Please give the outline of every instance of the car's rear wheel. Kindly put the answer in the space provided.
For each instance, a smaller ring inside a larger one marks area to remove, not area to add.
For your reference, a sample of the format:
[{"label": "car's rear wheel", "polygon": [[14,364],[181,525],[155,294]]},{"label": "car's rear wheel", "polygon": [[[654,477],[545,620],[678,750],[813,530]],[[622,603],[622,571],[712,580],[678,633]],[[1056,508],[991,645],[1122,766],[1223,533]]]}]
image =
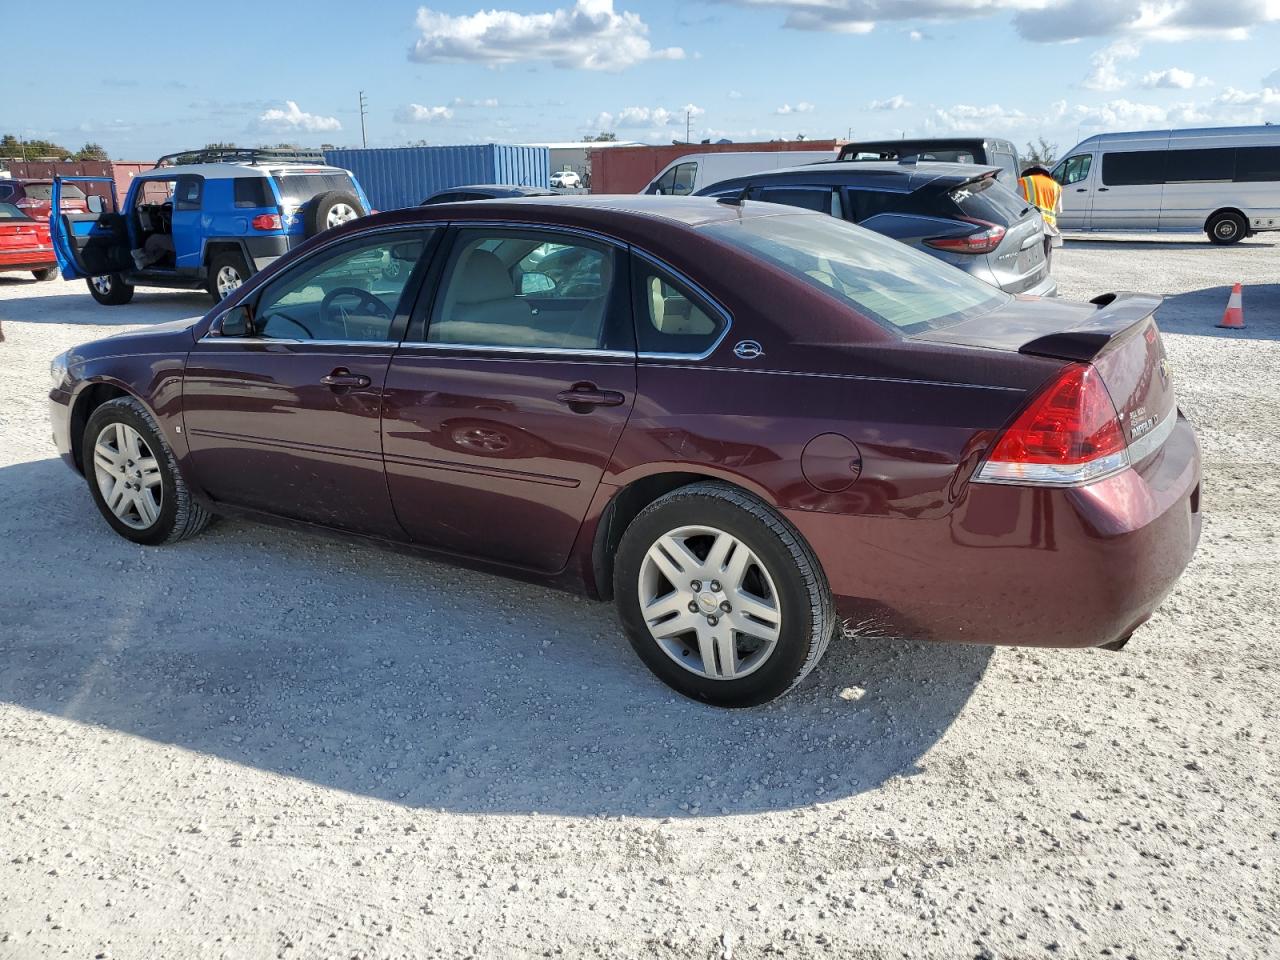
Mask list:
[{"label": "car's rear wheel", "polygon": [[135,398],[114,399],[96,408],[87,422],[82,446],[86,478],[95,503],[110,526],[122,536],[138,544],[155,545],[174,542],[199,533],[209,524],[212,515],[193,499],[177,468],[174,457],[149,412]]},{"label": "car's rear wheel", "polygon": [[208,290],[215,303],[219,303],[237,290],[249,277],[249,269],[242,255],[234,251],[227,251],[215,255],[210,261]]},{"label": "car's rear wheel", "polygon": [[1231,212],[1224,212],[1213,215],[1206,227],[1206,231],[1211,242],[1218,245],[1230,245],[1238,242],[1246,236],[1248,231],[1248,225],[1241,215]]},{"label": "car's rear wheel", "polygon": [[304,214],[304,226],[308,237],[343,224],[364,215],[366,212],[355,194],[343,191],[330,191],[316,197],[306,208]]},{"label": "car's rear wheel", "polygon": [[32,271],[34,278],[38,281],[44,282],[54,280],[58,273],[57,267],[49,267]]},{"label": "car's rear wheel", "polygon": [[123,305],[128,303],[132,300],[134,293],[134,286],[125,282],[118,273],[113,273],[87,278],[86,282],[93,297],[98,303],[106,305]]},{"label": "car's rear wheel", "polygon": [[810,548],[790,525],[766,505],[738,489],[719,483],[699,483],[672,491],[643,510],[626,529],[617,552],[614,574],[615,596],[622,622],[637,653],[659,678],[684,695],[721,706],[742,707],[768,702],[791,689],[817,664],[835,630],[835,613],[827,580]]}]

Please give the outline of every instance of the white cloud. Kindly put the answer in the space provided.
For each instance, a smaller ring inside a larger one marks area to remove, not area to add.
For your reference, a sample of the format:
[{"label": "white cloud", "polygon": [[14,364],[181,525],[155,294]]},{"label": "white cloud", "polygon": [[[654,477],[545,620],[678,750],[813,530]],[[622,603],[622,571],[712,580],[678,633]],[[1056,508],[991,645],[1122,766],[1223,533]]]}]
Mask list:
[{"label": "white cloud", "polygon": [[1118,67],[1120,63],[1135,59],[1139,56],[1141,51],[1139,45],[1127,40],[1118,40],[1095,52],[1090,59],[1091,70],[1081,84],[1087,89],[1099,91],[1112,91],[1120,89],[1128,85],[1128,80],[1120,75]]},{"label": "white cloud", "polygon": [[788,104],[783,104],[773,112],[778,115],[787,115],[795,113],[811,113],[816,109],[813,103],[802,101],[794,105]]},{"label": "white cloud", "polygon": [[1280,20],[1280,4],[1273,0],[1106,0],[961,0],[720,0],[734,5],[777,9],[785,13],[784,26],[794,29],[865,34],[882,22],[925,21],[949,21],[1009,15],[1016,29],[1026,39],[1049,42],[1127,35],[1139,38],[1178,40],[1211,35],[1243,38],[1250,27]]},{"label": "white cloud", "polygon": [[1175,67],[1160,71],[1152,71],[1144,75],[1141,81],[1141,86],[1150,89],[1175,89],[1186,90],[1198,86],[1204,86],[1212,83],[1207,78],[1198,76],[1194,73]]},{"label": "white cloud", "polygon": [[1264,78],[1262,82],[1264,87],[1273,88],[1280,88],[1280,69],[1277,69]]},{"label": "white cloud", "polygon": [[894,111],[904,109],[912,106],[911,102],[906,99],[903,95],[896,95],[886,99],[878,100],[874,100],[869,103],[869,109],[876,111]]},{"label": "white cloud", "polygon": [[925,122],[926,128],[948,132],[975,132],[984,130],[1001,132],[1033,127],[1036,122],[1019,109],[1006,108],[998,104],[981,105],[958,104],[947,108],[935,108]]},{"label": "white cloud", "polygon": [[481,10],[473,14],[455,16],[422,7],[417,11],[416,26],[421,34],[408,53],[411,60],[426,63],[449,62],[472,62],[499,65],[530,61],[548,61],[556,67],[616,71],[653,59],[680,60],[686,56],[680,47],[654,49],[648,38],[649,27],[636,13],[614,13],[613,0],[576,0],[572,8],[528,14],[507,10]]},{"label": "white cloud", "polygon": [[911,41],[920,41],[926,38],[926,34],[921,31],[916,29],[913,29],[908,32],[908,36]]},{"label": "white cloud", "polygon": [[395,117],[397,121],[404,123],[429,123],[442,120],[448,121],[454,117],[454,111],[448,106],[427,106],[411,103],[397,110]]},{"label": "white cloud", "polygon": [[321,116],[302,111],[295,101],[287,100],[284,109],[270,108],[260,115],[258,122],[261,127],[277,130],[293,130],[311,132],[341,131],[341,124],[337,118]]},{"label": "white cloud", "polygon": [[669,109],[661,107],[628,106],[616,112],[600,112],[587,128],[593,130],[634,129],[649,128],[648,135],[652,138],[661,138],[668,135],[669,131],[661,129],[678,123],[682,128],[687,116],[691,119],[695,119],[705,114],[705,109],[690,103],[676,109]]},{"label": "white cloud", "polygon": [[705,114],[705,109],[691,103],[689,103],[680,108],[680,113],[685,114],[695,119]]},{"label": "white cloud", "polygon": [[729,99],[734,100],[742,99],[743,95],[742,93],[736,90],[730,90],[727,95]]},{"label": "white cloud", "polygon": [[1265,87],[1259,91],[1251,93],[1228,86],[1219,96],[1214,99],[1214,103],[1221,106],[1273,106],[1280,103],[1280,90],[1272,87]]},{"label": "white cloud", "polygon": [[455,107],[474,108],[496,108],[500,105],[497,98],[474,99],[469,99],[461,97],[456,97],[451,101],[451,106]]}]

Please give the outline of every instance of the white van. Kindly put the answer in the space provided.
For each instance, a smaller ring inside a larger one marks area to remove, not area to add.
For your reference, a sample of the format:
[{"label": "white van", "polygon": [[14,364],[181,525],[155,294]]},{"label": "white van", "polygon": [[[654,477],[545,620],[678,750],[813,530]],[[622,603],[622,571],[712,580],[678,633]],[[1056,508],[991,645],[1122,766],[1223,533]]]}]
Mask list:
[{"label": "white van", "polygon": [[719,152],[686,155],[672,162],[657,175],[642,192],[646,194],[689,195],[707,186],[724,180],[803,164],[835,160],[835,149],[820,151]]},{"label": "white van", "polygon": [[1058,222],[1063,230],[1205,231],[1214,244],[1232,244],[1255,232],[1280,229],[1280,125],[1101,134],[1087,139],[1066,154],[1053,169],[1053,177],[1063,186],[1063,211]]}]

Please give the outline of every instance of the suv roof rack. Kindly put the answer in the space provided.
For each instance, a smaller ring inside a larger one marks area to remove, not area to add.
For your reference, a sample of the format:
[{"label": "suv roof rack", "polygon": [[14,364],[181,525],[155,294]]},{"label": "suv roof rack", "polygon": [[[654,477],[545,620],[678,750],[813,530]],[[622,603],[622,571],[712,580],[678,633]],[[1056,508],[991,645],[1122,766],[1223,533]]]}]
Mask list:
[{"label": "suv roof rack", "polygon": [[189,150],[162,156],[155,164],[159,167],[206,163],[232,163],[253,164],[279,162],[326,163],[322,151],[297,148],[242,148],[228,147]]}]

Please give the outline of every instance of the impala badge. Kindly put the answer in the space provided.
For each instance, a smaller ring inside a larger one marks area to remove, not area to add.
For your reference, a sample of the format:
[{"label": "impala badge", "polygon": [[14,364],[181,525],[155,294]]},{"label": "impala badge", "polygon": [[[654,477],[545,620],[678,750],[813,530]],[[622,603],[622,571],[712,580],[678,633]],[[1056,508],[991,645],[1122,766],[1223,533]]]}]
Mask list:
[{"label": "impala badge", "polygon": [[764,355],[764,350],[759,342],[752,340],[744,340],[737,343],[734,347],[734,352],[737,357],[741,359],[754,359]]}]

